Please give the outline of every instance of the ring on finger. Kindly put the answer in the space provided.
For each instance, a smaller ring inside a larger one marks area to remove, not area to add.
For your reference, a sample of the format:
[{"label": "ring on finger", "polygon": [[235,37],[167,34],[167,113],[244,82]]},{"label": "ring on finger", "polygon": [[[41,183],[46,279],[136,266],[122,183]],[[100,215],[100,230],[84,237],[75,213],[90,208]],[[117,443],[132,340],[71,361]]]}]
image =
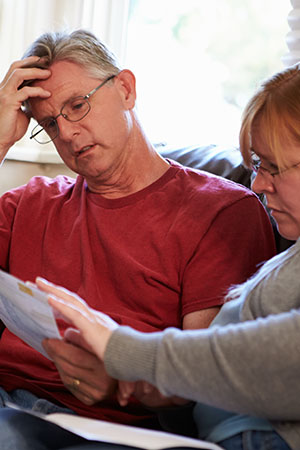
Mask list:
[{"label": "ring on finger", "polygon": [[80,385],[80,380],[76,378],[73,378],[72,383],[72,385],[74,389],[78,389]]}]

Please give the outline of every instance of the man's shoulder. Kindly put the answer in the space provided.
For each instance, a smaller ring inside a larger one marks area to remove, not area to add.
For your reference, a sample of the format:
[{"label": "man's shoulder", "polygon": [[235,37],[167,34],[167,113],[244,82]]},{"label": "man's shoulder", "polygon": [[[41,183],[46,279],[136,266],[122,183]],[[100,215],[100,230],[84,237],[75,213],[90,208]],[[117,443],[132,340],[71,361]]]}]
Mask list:
[{"label": "man's shoulder", "polygon": [[6,202],[11,200],[19,203],[19,201],[28,199],[28,200],[32,201],[36,198],[40,200],[44,200],[47,198],[54,198],[60,195],[65,195],[74,189],[74,187],[77,183],[77,180],[67,176],[63,175],[59,175],[54,178],[43,176],[35,176],[30,179],[26,184],[22,185],[4,193],[1,198],[1,202]]},{"label": "man's shoulder", "polygon": [[65,175],[57,175],[56,177],[52,178],[45,176],[35,176],[29,180],[27,184],[26,183],[25,188],[34,189],[52,189],[63,190],[75,185],[76,181],[75,179]]},{"label": "man's shoulder", "polygon": [[188,167],[172,161],[172,166],[178,168],[177,177],[184,186],[186,186],[186,189],[190,189],[202,195],[211,196],[215,197],[220,196],[224,198],[237,198],[235,199],[251,196],[257,197],[250,189],[234,181],[230,180],[218,175],[216,175],[206,171]]},{"label": "man's shoulder", "polygon": [[29,180],[27,184],[19,188],[23,191],[32,194],[36,192],[40,193],[43,192],[51,194],[57,192],[63,193],[74,187],[76,183],[76,180],[70,177],[63,175],[59,175],[54,178],[43,176],[35,176]]}]

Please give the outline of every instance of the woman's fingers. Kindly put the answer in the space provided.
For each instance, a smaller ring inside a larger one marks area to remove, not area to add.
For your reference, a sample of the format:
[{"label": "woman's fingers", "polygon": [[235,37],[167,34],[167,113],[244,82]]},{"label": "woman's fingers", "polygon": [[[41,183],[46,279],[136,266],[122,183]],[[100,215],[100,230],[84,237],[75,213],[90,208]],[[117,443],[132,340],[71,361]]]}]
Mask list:
[{"label": "woman's fingers", "polygon": [[89,308],[85,301],[78,296],[74,293],[60,286],[58,286],[41,277],[36,277],[36,286],[41,290],[47,293],[55,296],[62,300],[64,300],[70,304],[77,306],[81,310],[88,310]]},{"label": "woman's fingers", "polygon": [[120,381],[118,383],[117,397],[118,403],[119,401],[120,406],[126,406],[128,403],[130,398],[133,394],[135,390],[136,384],[136,382]]},{"label": "woman's fingers", "polygon": [[85,343],[84,345],[81,341],[81,347],[88,348],[92,351],[102,360],[103,359],[107,344],[113,330],[118,327],[117,323],[113,321],[110,317],[89,307],[86,302],[75,294],[61,287],[56,286],[44,279],[38,278],[36,280],[36,284],[40,289],[49,294],[48,303],[65,318],[65,320],[71,324],[80,331],[81,335],[80,339],[84,339]]}]

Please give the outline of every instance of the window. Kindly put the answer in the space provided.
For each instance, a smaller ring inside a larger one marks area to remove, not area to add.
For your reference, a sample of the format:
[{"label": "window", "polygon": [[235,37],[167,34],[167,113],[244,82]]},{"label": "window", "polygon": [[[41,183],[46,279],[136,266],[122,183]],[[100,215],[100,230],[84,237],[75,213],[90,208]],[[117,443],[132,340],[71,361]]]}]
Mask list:
[{"label": "window", "polygon": [[[154,142],[167,142],[171,144],[208,143],[237,144],[241,111],[259,81],[283,67],[282,58],[288,52],[285,40],[288,29],[287,17],[291,6],[289,0],[208,0],[12,0],[0,0],[0,39],[1,61],[0,74],[2,78],[12,60],[19,58],[30,43],[42,32],[64,28],[88,27],[113,50],[124,66],[133,70],[137,78],[138,102],[138,111],[147,133]],[[15,158],[27,158],[34,148],[34,160],[54,162],[58,158],[52,144],[43,148],[29,140],[27,135],[14,148]]]},{"label": "window", "polygon": [[195,0],[131,0],[128,23],[126,65],[133,70],[137,77],[139,114],[152,140],[179,143],[237,143],[241,112],[247,100],[253,93],[258,82],[262,79],[283,68],[282,58],[287,52],[285,37],[288,31],[287,17],[291,6],[289,0],[276,1],[272,0],[211,0],[207,1]]}]

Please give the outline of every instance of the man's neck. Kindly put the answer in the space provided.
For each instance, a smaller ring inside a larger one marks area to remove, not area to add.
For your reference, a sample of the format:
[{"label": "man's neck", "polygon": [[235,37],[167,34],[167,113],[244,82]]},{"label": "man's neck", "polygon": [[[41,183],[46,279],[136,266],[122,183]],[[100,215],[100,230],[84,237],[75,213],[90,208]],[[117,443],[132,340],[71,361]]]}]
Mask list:
[{"label": "man's neck", "polygon": [[146,143],[146,147],[142,148],[136,148],[136,151],[133,150],[125,160],[121,162],[114,172],[114,173],[106,176],[106,178],[89,180],[87,178],[87,183],[90,190],[91,191],[99,194],[106,198],[112,199],[124,197],[130,195],[143,189],[150,185],[160,178],[168,169],[170,167],[167,161],[160,156],[151,144]]}]

